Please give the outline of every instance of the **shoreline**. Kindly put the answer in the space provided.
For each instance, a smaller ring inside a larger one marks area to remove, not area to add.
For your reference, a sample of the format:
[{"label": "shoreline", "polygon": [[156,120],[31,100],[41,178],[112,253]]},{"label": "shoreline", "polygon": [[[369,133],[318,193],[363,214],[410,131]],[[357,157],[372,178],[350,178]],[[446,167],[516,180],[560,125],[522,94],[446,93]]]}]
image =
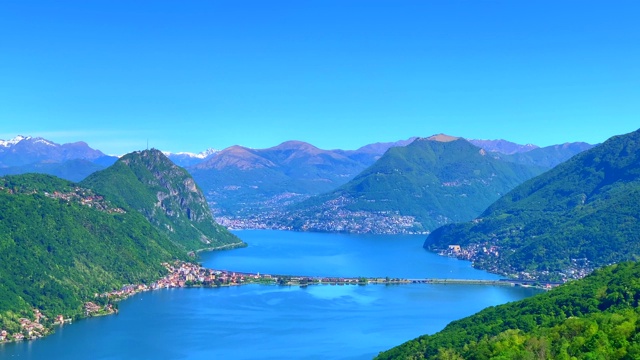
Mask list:
[{"label": "shoreline", "polygon": [[230,250],[239,248],[243,248],[248,246],[249,245],[243,242],[238,242],[240,243],[233,243],[219,246],[215,247],[203,248],[196,250],[190,253],[192,253],[197,254],[201,252],[217,251],[222,250]]},{"label": "shoreline", "polygon": [[[248,285],[252,284],[278,286],[293,286],[306,287],[310,285],[324,285],[335,286],[356,285],[360,286],[371,285],[402,285],[415,284],[448,285],[522,286],[546,290],[561,284],[540,286],[527,281],[512,279],[486,280],[476,279],[418,279],[379,277],[334,277],[312,276],[278,275],[239,272],[206,268],[198,264],[176,260],[172,263],[162,263],[168,274],[149,285],[145,284],[135,284],[125,285],[120,289],[96,295],[96,297],[107,304],[101,306],[89,301],[84,304],[85,315],[79,319],[117,314],[118,310],[117,303],[139,293],[143,292],[163,289],[204,287],[215,288]],[[61,326],[72,323],[71,319],[58,315],[52,326],[46,328],[37,322],[26,319],[20,333],[6,334],[1,338],[0,344],[12,343],[27,340],[36,340],[52,333],[56,325]],[[36,325],[45,330],[32,336],[23,336],[23,332],[27,331]],[[243,244],[236,243],[214,248],[218,250],[236,248]],[[201,249],[198,251],[209,251],[209,249]]]}]

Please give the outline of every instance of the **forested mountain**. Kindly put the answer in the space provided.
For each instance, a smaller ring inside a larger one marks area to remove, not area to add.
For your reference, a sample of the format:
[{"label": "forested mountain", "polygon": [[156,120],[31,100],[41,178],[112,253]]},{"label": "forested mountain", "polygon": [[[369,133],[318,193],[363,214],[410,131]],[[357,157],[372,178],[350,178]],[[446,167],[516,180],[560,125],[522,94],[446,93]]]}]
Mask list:
[{"label": "forested mountain", "polygon": [[241,245],[242,241],[215,222],[201,190],[186,170],[175,165],[160,151],[153,149],[131,153],[122,157],[112,166],[89,176],[81,184],[106,196],[118,206],[128,209],[134,209],[144,215],[148,220],[177,244],[187,250],[194,250],[224,246]]},{"label": "forested mountain", "polygon": [[433,335],[425,335],[380,354],[376,359],[585,359],[640,359],[640,310],[638,303],[640,296],[640,264],[627,262],[600,269],[584,279],[569,282],[551,291],[522,300],[486,309],[472,316],[452,322],[441,331]]},{"label": "forested mountain", "polygon": [[0,298],[0,330],[5,330],[12,334],[23,330],[20,325],[20,318],[34,319],[34,308],[47,317],[39,322],[44,325],[51,324],[59,314],[74,318],[83,315],[83,305],[85,301],[104,302],[105,298],[96,298],[94,294],[121,288],[123,284],[150,283],[167,272],[160,263],[176,259],[186,259],[186,252],[161,233],[138,212],[125,209],[101,196],[92,190],[49,175],[28,174],[0,178]]},{"label": "forested mountain", "polygon": [[602,144],[579,154],[549,171],[522,184],[498,200],[476,219],[467,223],[446,225],[431,233],[423,246],[434,251],[445,251],[450,244],[462,245],[462,251],[457,255],[474,261],[474,266],[505,274],[518,274],[525,277],[552,279],[580,277],[593,268],[625,260],[634,259],[640,254],[640,180],[640,130],[624,135],[613,137]]},{"label": "forested mountain", "polygon": [[501,160],[463,139],[442,135],[427,138],[421,138],[404,147],[391,148],[375,163],[346,184],[329,193],[313,197],[293,207],[280,221],[296,229],[379,233],[411,231],[427,231],[451,222],[469,220],[481,213],[488,205],[522,182],[542,172],[544,168],[523,165]]}]

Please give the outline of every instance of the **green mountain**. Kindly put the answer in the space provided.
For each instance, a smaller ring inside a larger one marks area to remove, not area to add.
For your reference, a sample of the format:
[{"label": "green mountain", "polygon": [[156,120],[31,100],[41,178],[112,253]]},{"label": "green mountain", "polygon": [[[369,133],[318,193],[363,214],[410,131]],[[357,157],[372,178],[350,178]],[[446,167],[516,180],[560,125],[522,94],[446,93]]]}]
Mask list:
[{"label": "green mountain", "polygon": [[[541,175],[522,184],[498,200],[476,219],[471,222],[444,226],[431,233],[423,245],[430,250],[446,252],[474,261],[474,266],[500,273],[542,279],[580,278],[593,268],[625,260],[634,259],[640,254],[640,174],[640,131],[613,137],[604,143],[573,157],[568,161]],[[447,250],[449,245],[460,245],[462,250],[454,254]]]},{"label": "green mountain", "polygon": [[465,140],[444,135],[439,135],[428,138],[421,138],[404,147],[395,147],[388,150],[378,161],[341,187],[329,193],[313,197],[293,207],[279,222],[295,229],[321,231],[370,232],[376,233],[421,232],[430,230],[447,223],[469,220],[481,213],[491,203],[519,184],[543,171],[540,167],[521,165],[496,158]]},{"label": "green mountain", "polygon": [[82,185],[94,189],[97,193],[105,195],[118,206],[128,209],[134,209],[142,214],[159,230],[181,247],[191,251],[206,248],[213,248],[243,245],[242,241],[215,222],[202,192],[188,172],[172,163],[162,152],[152,149],[128,154],[119,159],[115,164],[104,170],[92,174],[81,182]]},{"label": "green mountain", "polygon": [[594,359],[640,359],[640,310],[638,303],[640,296],[640,264],[628,262],[600,269],[583,279],[570,282],[548,292],[519,301],[485,309],[474,315],[451,323],[435,335],[425,335],[380,354],[376,359]]},{"label": "green mountain", "polygon": [[125,284],[150,283],[167,272],[160,263],[176,259],[186,259],[186,253],[152,225],[140,213],[123,208],[97,194],[92,190],[64,180],[47,175],[27,174],[0,178],[0,298],[0,330],[5,330],[12,334],[21,331],[20,318],[34,319],[34,309],[38,309],[48,319],[40,321],[45,325],[51,324],[58,314],[74,318],[83,315],[83,305],[87,300],[102,304],[106,300],[93,294],[119,289]]}]

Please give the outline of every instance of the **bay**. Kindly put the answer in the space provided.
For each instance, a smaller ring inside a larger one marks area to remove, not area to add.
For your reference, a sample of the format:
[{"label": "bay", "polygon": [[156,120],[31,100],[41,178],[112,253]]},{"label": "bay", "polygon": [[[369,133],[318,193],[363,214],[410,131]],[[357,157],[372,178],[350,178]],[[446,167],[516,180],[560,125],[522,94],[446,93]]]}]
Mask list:
[{"label": "bay", "polygon": [[[216,288],[168,289],[139,294],[120,303],[120,314],[83,320],[57,329],[56,333],[43,339],[15,344],[0,345],[0,358],[43,359],[265,359],[301,358],[370,359],[379,352],[421,335],[438,331],[451,321],[474,313],[486,307],[524,298],[537,293],[535,289],[478,285],[343,285],[318,285],[304,288],[256,285]],[[497,276],[473,269],[469,263],[428,253],[422,249],[423,236],[370,236],[269,231],[239,231],[238,235],[249,244],[247,248],[201,254],[203,265],[212,268],[267,273],[318,276],[432,277],[449,278],[492,279]]]}]

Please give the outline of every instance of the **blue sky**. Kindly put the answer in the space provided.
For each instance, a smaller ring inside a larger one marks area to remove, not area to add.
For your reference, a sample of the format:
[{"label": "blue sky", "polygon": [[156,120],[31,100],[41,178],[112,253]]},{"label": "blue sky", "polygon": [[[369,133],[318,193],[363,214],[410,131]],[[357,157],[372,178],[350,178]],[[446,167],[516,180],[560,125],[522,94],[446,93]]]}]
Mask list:
[{"label": "blue sky", "polygon": [[306,141],[319,147],[351,149],[370,143],[443,133],[470,138],[503,139],[542,146],[573,141],[600,142],[613,135],[630,132],[640,127],[640,3],[636,1],[405,1],[401,0],[217,1],[54,1],[4,0],[0,8],[0,140],[20,134],[41,136],[60,143],[83,140],[109,154],[120,154],[150,146],[170,151],[199,151],[238,144],[256,148],[269,147],[290,139]]}]

